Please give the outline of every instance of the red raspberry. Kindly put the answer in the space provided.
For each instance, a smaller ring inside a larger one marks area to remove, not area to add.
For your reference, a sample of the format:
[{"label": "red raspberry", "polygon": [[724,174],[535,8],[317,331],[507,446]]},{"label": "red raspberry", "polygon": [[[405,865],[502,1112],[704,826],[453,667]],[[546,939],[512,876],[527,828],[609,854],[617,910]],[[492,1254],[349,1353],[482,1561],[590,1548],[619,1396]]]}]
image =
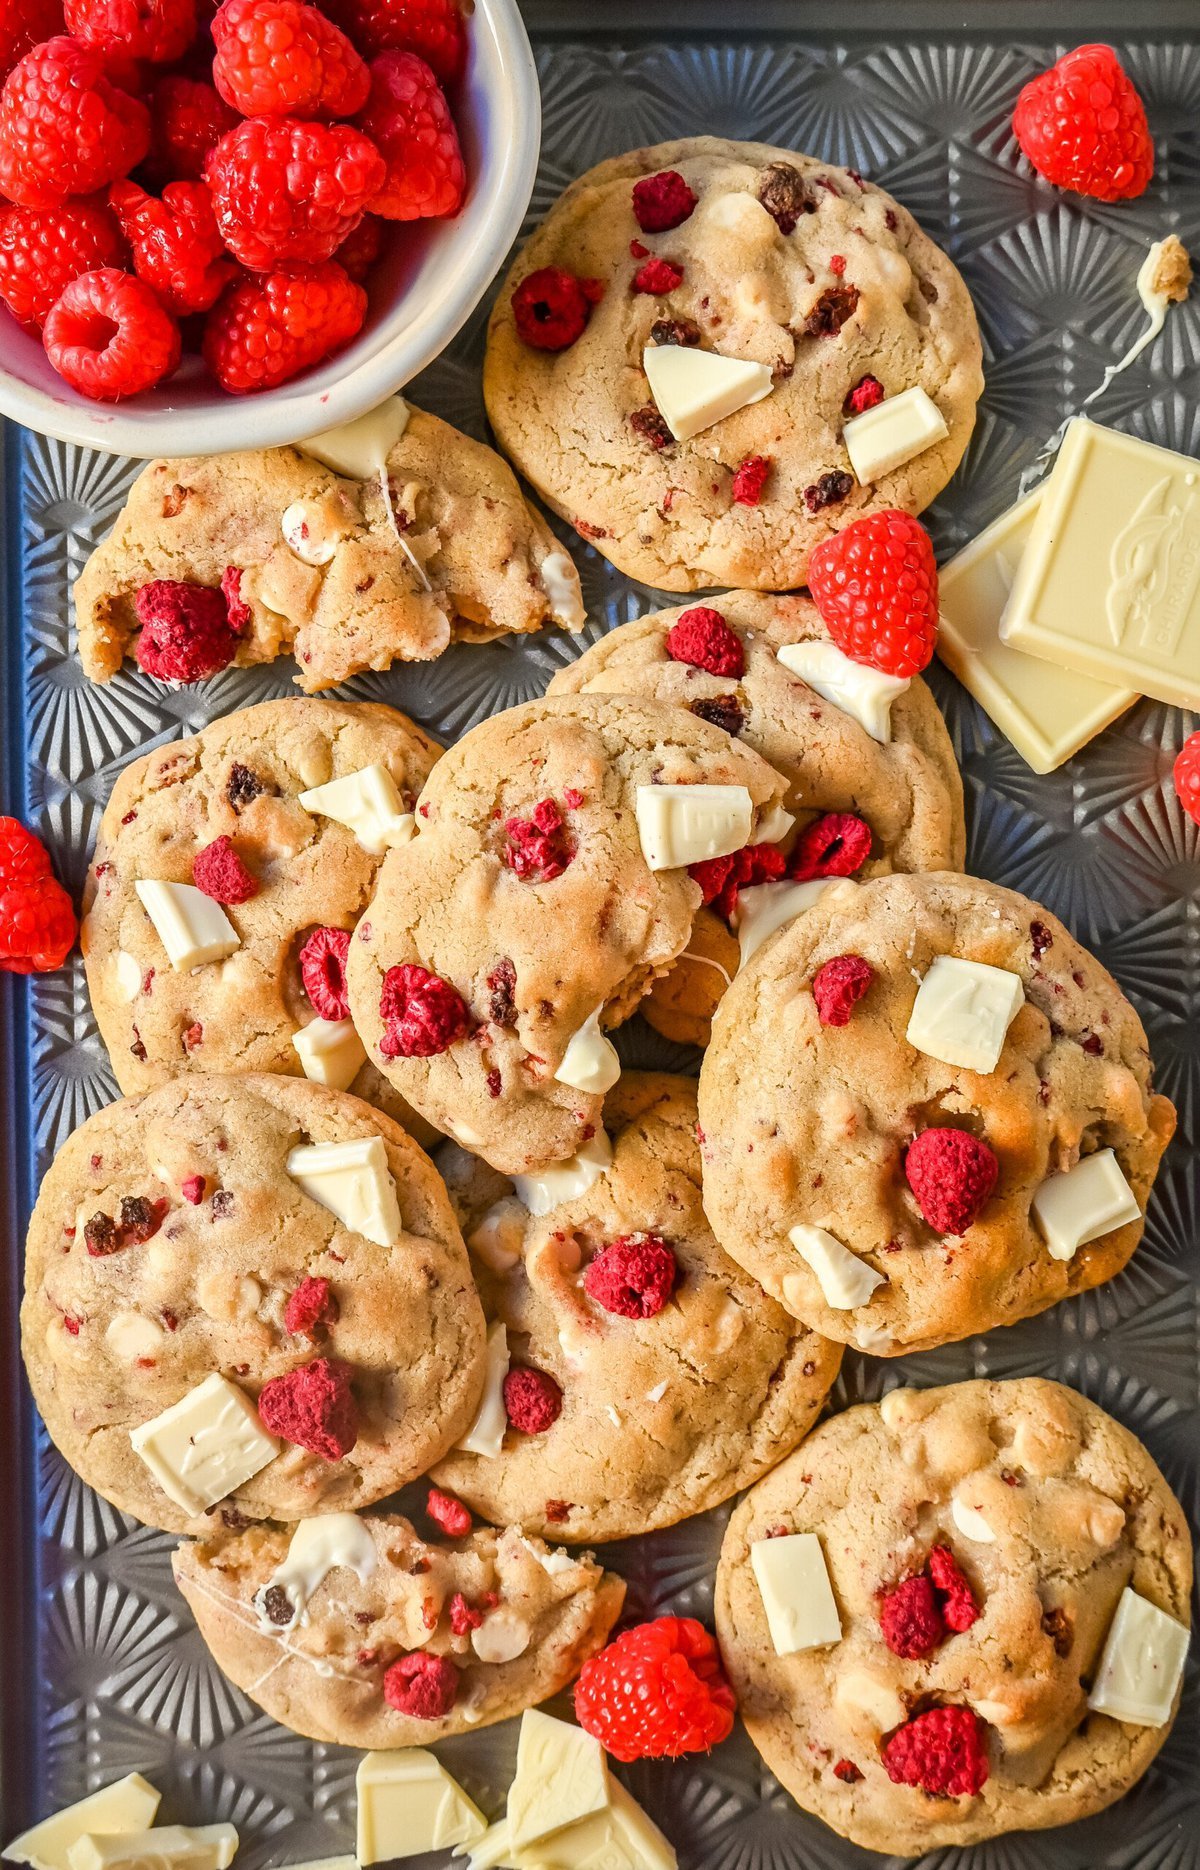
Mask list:
[{"label": "red raspberry", "polygon": [[26,55],[11,71],[0,94],[0,192],[22,206],[50,208],[69,196],[89,194],[129,171],[148,151],[150,127],[146,106],[111,82],[103,55],[65,35],[52,38]]},{"label": "red raspberry", "polygon": [[53,875],[49,854],[39,838],[13,817],[0,815],[0,889],[19,887]]},{"label": "red raspberry", "polygon": [[925,1221],[940,1234],[957,1236],[965,1233],[993,1192],[1000,1166],[991,1147],[963,1130],[952,1128],[929,1128],[920,1133],[909,1146],[905,1158],[905,1175]]},{"label": "red raspberry", "polygon": [[606,1751],[625,1764],[641,1758],[677,1758],[686,1753],[708,1751],[730,1734],[737,1702],[722,1669],[714,1639],[696,1619],[667,1616],[630,1628],[583,1666],[575,1691],[575,1709],[581,1726],[600,1740]]},{"label": "red raspberry", "polygon": [[265,1383],[258,1397],[258,1412],[266,1428],[276,1436],[334,1463],[354,1449],[358,1436],[358,1417],[347,1365],[319,1357],[306,1365]]},{"label": "red raspberry", "polygon": [[852,953],[836,957],[822,966],[814,977],[812,989],[820,1023],[827,1026],[844,1027],[849,1023],[854,1007],[865,995],[875,977],[875,968],[862,957]]},{"label": "red raspberry", "polygon": [[672,229],[688,218],[694,210],[698,198],[678,171],[665,170],[641,179],[632,186],[633,213],[642,231],[654,233]]},{"label": "red raspberry", "polygon": [[603,294],[603,285],[597,280],[579,277],[561,268],[548,266],[527,275],[512,294],[512,308],[517,332],[523,341],[534,348],[550,351],[565,350],[579,338],[588,323],[592,307]]},{"label": "red raspberry", "polygon": [[346,979],[346,970],[351,932],[324,925],[313,931],[300,950],[299,965],[305,993],[319,1017],[330,1020],[343,1020],[350,1016]]},{"label": "red raspberry", "polygon": [[193,861],[193,882],[200,890],[218,903],[237,904],[250,900],[259,892],[259,881],[247,867],[235,849],[230,837],[224,834],[199,851]]},{"label": "red raspberry", "polygon": [[1173,768],[1173,781],[1176,793],[1185,811],[1195,822],[1200,823],[1200,730],[1191,734],[1184,742],[1175,760]]},{"label": "red raspberry", "polygon": [[844,403],[845,412],[851,414],[860,414],[879,404],[885,397],[885,391],[879,380],[868,373],[860,379],[849,392]]},{"label": "red raspberry", "polygon": [[547,882],[561,875],[573,860],[574,852],[566,833],[563,814],[554,800],[546,799],[536,804],[529,820],[514,816],[505,821],[506,843],[502,853],[505,864],[523,881]]},{"label": "red raspberry", "polygon": [[75,38],[105,53],[117,54],[124,60],[169,64],[183,55],[196,33],[196,0],[63,0],[66,25]]},{"label": "red raspberry", "polygon": [[460,208],[466,189],[466,172],[454,123],[437,78],[423,60],[409,52],[391,51],[382,54],[370,64],[370,97],[356,120],[360,128],[372,139],[387,165],[386,181],[370,201],[371,210],[385,219],[399,221],[454,215]]},{"label": "red raspberry", "polygon": [[405,964],[388,968],[381,987],[380,1014],[387,1028],[379,1048],[385,1057],[430,1057],[444,1052],[467,1032],[471,1019],[466,1005],[458,991],[447,981],[417,964]]},{"label": "red raspberry", "polygon": [[450,1538],[465,1538],[472,1530],[473,1521],[470,1511],[458,1500],[434,1487],[430,1487],[425,1510],[432,1521]]},{"label": "red raspberry", "polygon": [[684,268],[664,258],[650,257],[636,272],[633,279],[633,291],[659,296],[667,294],[676,289],[684,278]]},{"label": "red raspberry", "polygon": [[258,118],[245,121],[221,139],[206,162],[205,177],[211,189],[218,227],[229,250],[249,269],[264,272],[284,263],[318,264],[330,258],[385,182],[387,167],[377,149],[359,130],[343,124],[327,125],[287,118]]},{"label": "red raspberry", "polygon": [[788,875],[795,881],[805,881],[823,877],[844,877],[853,875],[869,859],[873,835],[863,820],[850,813],[836,812],[823,815],[801,831],[792,849],[788,862]]},{"label": "red raspberry", "polygon": [[708,906],[715,902],[733,876],[735,869],[735,855],[727,855],[718,858],[697,861],[689,866],[689,875],[701,888],[703,906]]},{"label": "red raspberry", "polygon": [[461,1592],[455,1592],[451,1598],[449,1606],[449,1620],[452,1633],[458,1636],[463,1636],[480,1627],[484,1621],[485,1613],[484,1609],[471,1606]]},{"label": "red raspberry", "polygon": [[199,1206],[204,1197],[206,1186],[206,1178],[198,1173],[184,1178],[181,1184],[181,1192],[184,1199],[191,1205]]},{"label": "red raspberry", "polygon": [[589,1295],[608,1312],[627,1318],[647,1319],[656,1315],[664,1308],[674,1289],[679,1270],[674,1251],[660,1236],[652,1233],[620,1237],[601,1249],[590,1262],[584,1276],[584,1286]]},{"label": "red raspberry", "polygon": [[[53,971],[63,964],[75,940],[77,925],[71,898],[50,872],[49,860],[41,846],[12,819],[0,819],[0,971],[24,973]],[[34,870],[40,854],[45,869]]]},{"label": "red raspberry", "polygon": [[415,1650],[404,1655],[387,1670],[383,1679],[383,1695],[389,1706],[407,1717],[428,1721],[440,1720],[449,1713],[456,1699],[458,1687],[458,1672],[449,1658]]},{"label": "red raspberry", "polygon": [[289,1296],[284,1310],[284,1326],[289,1335],[313,1338],[318,1334],[318,1327],[336,1322],[338,1307],[328,1279],[323,1277],[306,1277]]},{"label": "red raspberry", "polygon": [[367,309],[367,294],[334,262],[311,268],[293,268],[241,280],[230,286],[207,316],[203,344],[204,358],[223,389],[236,395],[270,390],[304,372],[349,342],[361,328]]},{"label": "red raspberry", "polygon": [[384,223],[374,214],[365,214],[357,226],[336,250],[335,259],[352,280],[362,284],[379,256],[383,242]]},{"label": "red raspberry", "polygon": [[562,1392],[554,1378],[544,1371],[520,1365],[511,1367],[503,1382],[503,1399],[509,1424],[521,1433],[538,1434],[550,1428],[560,1415],[562,1407]]},{"label": "red raspberry", "polygon": [[734,503],[755,506],[759,504],[772,467],[771,458],[760,456],[748,456],[740,463],[733,476],[732,499]]},{"label": "red raspberry", "polygon": [[917,1786],[930,1795],[948,1797],[974,1796],[981,1791],[989,1776],[985,1726],[971,1708],[957,1707],[934,1708],[914,1717],[894,1732],[881,1749],[881,1758],[890,1779],[895,1783]]},{"label": "red raspberry", "polygon": [[930,1552],[928,1569],[933,1585],[939,1594],[941,1614],[948,1629],[959,1634],[971,1627],[981,1613],[973,1589],[949,1548],[935,1545]]},{"label": "red raspberry", "polygon": [[684,611],[666,634],[666,649],[670,658],[718,676],[740,678],[745,670],[744,650],[739,638],[719,611],[701,605]]},{"label": "red raspberry", "polygon": [[95,201],[74,201],[46,209],[9,207],[0,218],[0,295],[23,328],[38,335],[50,310],[70,282],[86,271],[125,264],[128,255],[119,229],[111,214]]},{"label": "red raspberry", "polygon": [[884,1642],[892,1653],[904,1659],[919,1659],[932,1653],[944,1641],[945,1633],[943,1618],[930,1578],[923,1573],[904,1579],[881,1598],[879,1618]]},{"label": "red raspberry", "polygon": [[135,597],[135,612],[142,629],[134,649],[137,662],[146,673],[165,681],[189,683],[210,676],[227,667],[236,653],[239,639],[229,626],[228,608],[221,590],[180,581],[156,580],[140,588]]},{"label": "red raspberry", "polygon": [[327,8],[369,58],[387,50],[398,49],[416,53],[430,66],[442,84],[451,84],[461,76],[466,56],[466,32],[458,0],[328,0]]},{"label": "red raspberry", "polygon": [[157,181],[201,180],[208,155],[224,135],[236,127],[239,118],[208,82],[174,74],[161,79],[150,95],[151,143],[146,166]]},{"label": "red raspberry", "polygon": [[809,558],[808,579],[810,593],[836,645],[849,657],[896,677],[912,677],[926,667],[932,657],[938,627],[938,591],[937,570],[929,535],[915,518],[892,509],[855,520],[817,545]]},{"label": "red raspberry", "polygon": [[101,268],[80,275],[66,287],[46,317],[42,339],[51,364],[72,387],[92,400],[115,401],[153,387],[176,370],[182,350],[178,325],[163,308],[153,290],[140,279],[114,268]]},{"label": "red raspberry", "polygon": [[704,860],[689,867],[689,874],[700,883],[705,899],[727,923],[732,923],[742,889],[780,880],[786,874],[787,860],[782,850],[776,845],[758,844],[745,847],[728,859],[729,869],[723,873],[719,867],[726,863],[726,859]]},{"label": "red raspberry", "polygon": [[1141,196],[1154,172],[1154,150],[1142,101],[1111,47],[1093,43],[1075,49],[1022,87],[1014,112],[1013,127],[1017,142],[1038,173],[1057,186],[1108,202]]},{"label": "red raspberry", "polygon": [[54,36],[62,34],[64,29],[61,0],[6,0],[0,11],[0,79],[31,49]]},{"label": "red raspberry", "polygon": [[212,35],[216,49],[212,78],[222,98],[246,117],[263,115],[305,118],[333,118],[353,116],[366,102],[370,82],[367,66],[343,32],[316,7],[301,0],[225,0],[213,20]]},{"label": "red raspberry", "polygon": [[152,287],[169,310],[179,315],[208,309],[239,269],[226,253],[216,226],[209,189],[201,182],[173,182],[164,187],[161,201],[128,180],[112,184],[108,200],[132,249],[134,267],[139,277]]}]

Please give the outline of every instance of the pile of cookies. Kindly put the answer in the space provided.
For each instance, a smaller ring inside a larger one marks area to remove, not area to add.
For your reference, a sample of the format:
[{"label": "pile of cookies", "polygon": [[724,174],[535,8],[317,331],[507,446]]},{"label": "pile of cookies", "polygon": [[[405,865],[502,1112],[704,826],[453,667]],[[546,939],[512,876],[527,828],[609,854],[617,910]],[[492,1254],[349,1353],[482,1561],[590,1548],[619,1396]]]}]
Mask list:
[{"label": "pile of cookies", "polygon": [[[919,513],[959,463],[982,385],[975,313],[957,271],[893,199],[855,174],[771,148],[697,138],[608,161],[571,186],[517,260],[492,315],[484,383],[497,441],[550,505],[616,565],[674,595],[729,582],[727,594],[655,610],[602,636],[533,700],[487,719],[445,751],[394,708],[313,695],[259,704],[149,752],[123,772],[103,816],[88,884],[83,944],[91,999],[123,1098],[81,1126],[46,1175],[30,1228],[22,1334],[32,1389],[55,1444],[89,1485],[141,1522],[181,1534],[175,1576],[220,1667],[271,1715],[302,1734],[377,1750],[407,1748],[529,1709],[583,1672],[578,1715],[618,1758],[684,1751],[728,1732],[732,1695],[762,1756],[801,1805],[868,1848],[912,1854],[1099,1811],[1146,1769],[1174,1719],[1189,1621],[1190,1532],[1147,1451],[1090,1401],[1037,1378],[900,1391],[818,1422],[846,1348],[885,1359],[1009,1325],[1115,1276],[1134,1253],[1175,1112],[1155,1090],[1142,1022],[1111,976],[1044,907],[964,873],[963,788],[945,724],[923,679],[848,656],[804,585],[812,558],[851,525]],[[84,669],[107,681],[130,652],[147,674],[181,682],[294,650],[305,691],[505,632],[584,623],[576,570],[497,455],[397,401],[351,431],[228,461],[152,462],[76,590]],[[621,1723],[623,1585],[585,1547],[673,1525],[750,1489],[730,1521],[715,1585],[722,1672],[696,1628],[690,1682],[716,1723],[704,1735],[637,1741]],[[579,1829],[603,1816],[606,1864],[669,1863],[619,1786],[608,1804],[554,1808],[560,1855],[488,1832],[476,1863],[581,1864]],[[699,1079],[625,1070],[609,1034],[635,1015],[704,1050]],[[431,1536],[381,1502],[424,1476]]]}]

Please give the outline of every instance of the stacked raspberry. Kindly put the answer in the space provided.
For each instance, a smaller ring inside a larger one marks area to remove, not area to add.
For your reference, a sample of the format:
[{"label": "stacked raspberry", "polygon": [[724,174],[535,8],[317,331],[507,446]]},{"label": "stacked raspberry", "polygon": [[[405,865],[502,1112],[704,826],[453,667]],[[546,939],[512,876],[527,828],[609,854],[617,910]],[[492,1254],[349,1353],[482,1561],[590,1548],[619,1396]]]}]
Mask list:
[{"label": "stacked raspberry", "polygon": [[[466,178],[457,133],[442,87],[462,76],[467,40],[458,0],[226,0],[214,14],[195,0],[64,0],[65,33],[55,8],[28,8],[28,26],[0,38],[6,76],[0,96],[0,297],[25,329],[40,334],[51,362],[72,388],[93,399],[113,401],[148,390],[174,373],[185,347],[198,350],[222,388],[237,395],[267,390],[287,381],[348,343],[364,323],[368,300],[362,280],[381,248],[380,223],[453,215],[462,203]],[[52,36],[28,43],[38,23]]]}]

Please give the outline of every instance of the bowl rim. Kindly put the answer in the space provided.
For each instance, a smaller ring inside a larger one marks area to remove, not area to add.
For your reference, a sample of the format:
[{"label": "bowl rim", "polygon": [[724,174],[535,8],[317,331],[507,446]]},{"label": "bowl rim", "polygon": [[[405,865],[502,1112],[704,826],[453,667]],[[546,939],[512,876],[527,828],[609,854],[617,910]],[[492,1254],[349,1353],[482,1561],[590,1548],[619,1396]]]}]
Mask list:
[{"label": "bowl rim", "polygon": [[[480,232],[457,256],[447,290],[434,317],[420,320],[414,330],[389,337],[382,327],[376,344],[331,385],[305,391],[303,378],[257,396],[223,398],[228,407],[180,408],[139,413],[132,407],[88,401],[64,383],[61,395],[52,395],[0,368],[0,415],[56,440],[143,459],[181,454],[205,455],[289,444],[363,416],[434,361],[467,321],[492,283],[518,234],[533,191],[541,144],[541,94],[535,60],[517,0],[475,0],[475,30],[487,29],[497,70],[490,89],[500,102],[501,131],[475,198]],[[190,423],[202,429],[182,446],[175,430]],[[245,425],[253,417],[253,440],[245,440]],[[353,345],[342,355],[353,358]]]}]

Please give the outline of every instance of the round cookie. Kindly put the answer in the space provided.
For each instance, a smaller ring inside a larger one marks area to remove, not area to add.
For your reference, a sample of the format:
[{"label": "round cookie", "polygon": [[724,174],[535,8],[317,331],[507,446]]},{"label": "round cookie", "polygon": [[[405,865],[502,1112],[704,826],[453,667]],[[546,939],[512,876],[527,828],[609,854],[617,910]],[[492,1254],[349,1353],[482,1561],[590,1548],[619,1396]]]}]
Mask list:
[{"label": "round cookie", "polygon": [[[508,1718],[560,1691],[604,1644],[621,1610],[625,1585],[587,1553],[567,1555],[519,1532],[481,1527],[452,1545],[424,1541],[406,1519],[394,1515],[326,1516],[314,1526],[256,1527],[181,1545],[173,1557],[174,1576],[216,1661],[230,1680],[282,1725],[318,1741],[370,1750],[420,1746]],[[440,1659],[446,1712],[423,1719],[386,1698],[385,1679],[398,1660],[409,1653]]]},{"label": "round cookie", "polygon": [[[700,1079],[706,1210],[721,1245],[814,1330],[882,1356],[928,1348],[1015,1321],[1109,1279],[1125,1265],[1141,1237],[1145,1204],[1175,1120],[1172,1104],[1151,1090],[1151,1066],[1141,1021],[1112,978],[1054,917],[1018,894],[977,879],[936,873],[843,884],[759,949],[719,1006]],[[906,1039],[918,989],[939,956],[981,964],[1015,977],[1023,994],[994,1070],[972,1070],[935,1059]],[[1031,1210],[1045,1180],[1109,1149],[1142,1211],[1061,1258],[1053,1257]],[[865,995],[838,1005],[837,969],[819,982],[824,1012],[845,1014],[846,1024],[824,1024],[812,984],[822,969],[845,956],[866,964]],[[987,1153],[998,1163],[998,1179],[988,1188]],[[911,1146],[926,1131],[917,1159]]]},{"label": "round cookie", "polygon": [[624,1538],[665,1527],[715,1506],[756,1479],[802,1439],[816,1417],[840,1365],[840,1350],[803,1328],[728,1259],[713,1238],[702,1208],[694,1084],[668,1075],[627,1073],[605,1099],[604,1123],[612,1145],[612,1166],[587,1188],[541,1215],[531,1214],[506,1180],[449,1144],[438,1157],[471,1252],[489,1326],[503,1323],[512,1364],[549,1374],[562,1394],[562,1411],[548,1429],[528,1434],[510,1425],[497,1455],[451,1451],[433,1477],[495,1523],[515,1522],[549,1537],[581,1542]]},{"label": "round cookie", "polygon": [[[789,782],[785,803],[801,830],[827,812],[851,813],[864,819],[872,834],[871,852],[857,876],[961,868],[966,854],[962,782],[946,725],[927,685],[918,677],[891,703],[888,741],[880,743],[854,714],[821,695],[779,660],[778,651],[790,645],[831,640],[808,595],[776,596],[744,591],[723,593],[711,606],[739,641],[744,668],[739,676],[719,674],[670,654],[668,636],[680,619],[696,613],[690,605],[648,614],[607,633],[553,678],[549,694],[626,693],[672,702],[728,729],[771,763]],[[706,1045],[712,1013],[739,959],[737,942],[719,916],[708,909],[698,915],[689,948],[668,975],[657,981],[640,1011],[669,1039]]]},{"label": "round cookie", "polygon": [[[749,842],[772,830],[786,782],[758,755],[709,723],[662,702],[589,696],[532,701],[487,719],[444,755],[431,774],[417,807],[418,836],[389,854],[351,946],[348,975],[352,1015],[372,1059],[415,1109],[506,1174],[521,1174],[573,1156],[596,1134],[604,1090],[580,1088],[579,1049],[612,1059],[593,1031],[596,1017],[613,1027],[632,1013],[650,984],[684,949],[702,892],[684,865],[650,869],[636,816],[643,787],[737,787],[748,807]],[[577,1034],[581,1043],[568,1066],[565,1055]]]},{"label": "round cookie", "polygon": [[[317,927],[352,930],[372,890],[384,851],[367,849],[349,825],[299,804],[300,793],[379,764],[392,776],[403,810],[409,812],[441,749],[405,716],[383,705],[295,698],[262,703],[219,719],[192,738],[168,743],[128,765],[119,775],[101,821],[85,892],[82,944],[92,1005],[122,1092],[141,1092],[182,1073],[261,1071],[305,1075],[293,1036],[319,1016],[300,974],[300,950]],[[197,855],[225,837],[258,887],[250,899],[221,905],[240,942],[232,957],[198,967],[174,968],[135,887],[148,879],[192,885]],[[430,1141],[435,1135],[364,1058],[348,1087]]]},{"label": "round cookie", "polygon": [[[902,1857],[971,1844],[1001,1833],[1064,1824],[1102,1810],[1126,1792],[1154,1759],[1171,1726],[1137,1726],[1088,1709],[1088,1695],[1121,1594],[1127,1586],[1185,1627],[1190,1621],[1191,1548],[1186,1520],[1161,1473],[1137,1439],[1088,1400],[1052,1382],[1029,1378],[1006,1382],[971,1382],[923,1392],[900,1390],[829,1420],[740,1503],[727,1530],[717,1574],[716,1619],[721,1647],[747,1729],[767,1765],[802,1807],[864,1848]],[[750,1555],[764,1542],[795,1533],[816,1536],[830,1581],[841,1634],[818,1647],[777,1655]],[[913,1720],[940,1707],[967,1733],[971,1757],[957,1791],[927,1787],[937,1767]],[[899,1771],[906,1755],[918,1782],[894,1782],[882,1755]]]},{"label": "round cookie", "polygon": [[[240,1077],[185,1077],[97,1112],[67,1140],[42,1184],[27,1238],[22,1348],[34,1396],[53,1441],[89,1486],[145,1524],[208,1532],[218,1503],[245,1517],[291,1519],[371,1504],[426,1470],[470,1425],[486,1369],[484,1325],[463,1243],[441,1180],[423,1152],[395,1123],[355,1098],[307,1083],[263,1074]],[[136,1452],[131,1436],[216,1374],[228,1380],[222,1424],[191,1431],[194,1446],[208,1449],[197,1474],[178,1450]],[[321,1184],[365,1230],[348,1227],[289,1172],[316,1174],[291,1156],[297,1146],[357,1144],[380,1163],[359,1172],[351,1208],[333,1180]],[[212,1494],[212,1477],[227,1472],[213,1446],[257,1441],[265,1424],[278,1432],[278,1451],[243,1481]],[[272,1408],[256,1400],[277,1379]]]},{"label": "round cookie", "polygon": [[[676,592],[724,585],[777,590],[803,585],[811,549],[832,532],[869,512],[891,508],[920,513],[946,484],[965,450],[982,386],[980,337],[970,297],[954,265],[894,199],[853,172],[766,145],[697,136],[634,151],[599,164],[569,187],[519,254],[494,304],[484,368],[485,404],[500,445],[551,506],[619,569],[653,587]],[[652,397],[642,358],[650,345],[678,345],[767,367],[769,393],[678,442]],[[889,398],[919,388],[935,403],[947,433],[903,464],[859,486],[842,435],[847,415],[870,394],[869,377]],[[561,349],[541,348],[520,336],[513,294],[530,275],[557,268],[587,283],[532,287],[529,329],[544,344],[577,335]],[[681,175],[686,188],[655,179]]]}]

